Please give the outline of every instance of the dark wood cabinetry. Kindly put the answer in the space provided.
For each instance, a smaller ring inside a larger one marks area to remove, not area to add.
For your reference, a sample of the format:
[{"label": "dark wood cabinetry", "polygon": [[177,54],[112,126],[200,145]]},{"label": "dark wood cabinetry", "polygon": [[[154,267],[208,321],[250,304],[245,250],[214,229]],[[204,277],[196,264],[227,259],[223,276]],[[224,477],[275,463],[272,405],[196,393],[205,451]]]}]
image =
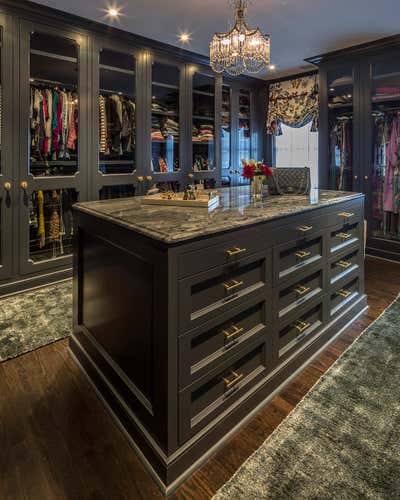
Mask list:
[{"label": "dark wood cabinetry", "polygon": [[[1,115],[0,215],[0,295],[68,277],[72,267],[72,235],[71,205],[77,201],[117,198],[144,194],[155,184],[161,189],[183,189],[188,183],[203,182],[219,186],[221,181],[222,147],[221,127],[222,103],[222,77],[211,73],[206,56],[202,56],[22,0],[12,1],[0,0],[2,110]],[[62,113],[69,113],[55,139],[51,129],[36,117],[46,116],[53,111],[54,99],[63,99],[65,106]],[[264,83],[260,80],[244,77],[234,82],[256,99]],[[122,107],[123,122],[108,130],[104,123],[110,105]],[[261,131],[257,130],[258,117],[251,116],[254,137]],[[229,124],[229,133],[236,137],[239,123]],[[237,146],[233,141],[228,147],[231,159]],[[253,156],[261,156],[255,150]]]},{"label": "dark wood cabinetry", "polygon": [[400,225],[398,143],[396,144],[399,130],[398,113],[400,109],[400,36],[396,35],[365,44],[307,59],[319,67],[320,88],[319,171],[320,186],[332,189],[341,189],[365,192],[366,198],[366,216],[368,223],[367,253],[383,258],[400,261]]},{"label": "dark wood cabinetry", "polygon": [[170,491],[224,441],[279,387],[344,327],[353,321],[366,306],[364,287],[363,195],[355,195],[352,199],[277,218],[251,226],[169,244],[118,224],[118,218],[103,217],[91,203],[76,207],[77,244],[75,254],[74,333],[70,346],[93,383],[148,464],[161,485]]}]

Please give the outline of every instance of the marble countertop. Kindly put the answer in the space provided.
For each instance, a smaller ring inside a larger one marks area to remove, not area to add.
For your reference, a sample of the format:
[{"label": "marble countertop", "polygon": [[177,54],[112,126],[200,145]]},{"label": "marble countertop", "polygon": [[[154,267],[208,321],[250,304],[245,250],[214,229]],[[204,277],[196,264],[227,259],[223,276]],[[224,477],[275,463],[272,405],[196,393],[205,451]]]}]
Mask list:
[{"label": "marble countertop", "polygon": [[210,212],[205,208],[196,208],[172,206],[148,205],[142,203],[143,197],[139,197],[78,203],[74,205],[77,210],[100,217],[167,244],[172,244],[208,235],[252,225],[262,222],[312,210],[362,196],[358,193],[335,191],[320,191],[314,190],[311,196],[288,195],[282,196],[267,196],[261,201],[253,202],[248,185],[242,187],[224,188],[217,190],[220,196],[220,206]]}]

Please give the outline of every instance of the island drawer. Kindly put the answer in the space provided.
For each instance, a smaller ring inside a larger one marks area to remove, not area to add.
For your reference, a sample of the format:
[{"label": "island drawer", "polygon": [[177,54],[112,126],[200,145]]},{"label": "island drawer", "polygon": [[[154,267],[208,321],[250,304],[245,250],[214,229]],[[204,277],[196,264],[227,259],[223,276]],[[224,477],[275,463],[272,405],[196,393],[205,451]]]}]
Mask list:
[{"label": "island drawer", "polygon": [[347,280],[339,285],[335,290],[330,293],[330,317],[332,318],[341,312],[345,307],[349,306],[359,297],[361,288],[361,283],[360,276],[356,274],[355,276],[352,276]]},{"label": "island drawer", "polygon": [[329,267],[329,276],[330,284],[332,285],[348,275],[360,268],[361,262],[361,252],[358,248],[352,251],[348,251],[342,256],[337,256],[330,262]]},{"label": "island drawer", "polygon": [[218,367],[207,375],[181,392],[179,398],[179,434],[180,444],[182,444],[225,411],[230,411],[235,402],[246,397],[247,393],[265,376],[267,369],[272,364],[272,348],[270,343],[262,342],[251,346],[246,350],[239,352],[227,363]]},{"label": "island drawer", "polygon": [[363,205],[359,200],[355,200],[345,203],[339,205],[340,208],[334,206],[327,218],[327,225],[331,226],[340,225],[345,226],[351,224],[358,223],[364,219],[363,209]]},{"label": "island drawer", "polygon": [[307,237],[299,243],[297,242],[289,242],[274,249],[274,284],[291,277],[300,271],[302,271],[322,260],[323,252],[323,233],[318,233],[320,234]]},{"label": "island drawer", "polygon": [[329,242],[330,253],[333,254],[342,250],[348,247],[353,247],[359,245],[362,240],[362,236],[361,232],[362,228],[362,224],[358,221],[357,223],[341,225],[331,229],[330,234],[330,244]]},{"label": "island drawer", "polygon": [[269,229],[265,224],[261,224],[249,229],[245,229],[229,233],[222,238],[218,237],[207,241],[207,245],[200,248],[188,251],[178,256],[178,278],[188,277],[215,267],[224,266],[228,268],[236,265],[249,256],[271,246],[271,238],[268,237]]},{"label": "island drawer", "polygon": [[278,348],[278,356],[280,361],[281,361],[295,352],[305,343],[318,334],[324,323],[324,314],[323,301],[319,301],[319,302],[311,306],[300,314],[296,319],[289,322],[280,327],[279,331]]},{"label": "island drawer", "polygon": [[313,238],[326,227],[326,218],[320,215],[316,216],[310,212],[295,216],[290,218],[291,222],[274,229],[272,237],[274,245],[278,245],[290,242],[295,242],[300,246],[303,242],[308,241]]},{"label": "island drawer", "polygon": [[289,285],[285,285],[275,291],[276,309],[278,312],[278,317],[282,318],[288,314],[293,312],[299,307],[305,303],[310,301],[322,293],[323,287],[323,269],[319,269],[311,273]]},{"label": "island drawer", "polygon": [[[267,305],[264,299],[257,302],[236,308],[212,321],[208,322],[207,326],[195,329],[179,338],[179,366],[180,388],[185,387],[200,377],[205,375],[216,366],[250,343],[265,336],[267,332]],[[269,324],[272,318],[268,318]]]},{"label": "island drawer", "polygon": [[268,294],[266,289],[271,283],[271,251],[264,251],[243,259],[236,267],[227,269],[223,266],[212,269],[208,271],[179,281],[179,305],[180,329],[181,333],[198,326],[218,314],[222,314],[236,305],[261,293]]}]

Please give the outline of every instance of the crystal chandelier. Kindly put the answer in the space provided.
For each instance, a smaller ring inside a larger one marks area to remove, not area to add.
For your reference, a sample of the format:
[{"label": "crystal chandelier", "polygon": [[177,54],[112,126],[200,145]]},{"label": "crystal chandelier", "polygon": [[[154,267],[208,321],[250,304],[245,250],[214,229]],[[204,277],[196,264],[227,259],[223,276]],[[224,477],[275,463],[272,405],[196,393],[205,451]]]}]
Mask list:
[{"label": "crystal chandelier", "polygon": [[263,35],[259,28],[252,30],[247,26],[245,19],[245,12],[248,5],[248,0],[230,0],[230,3],[235,11],[235,23],[232,29],[227,33],[216,33],[213,37],[210,43],[210,63],[213,70],[218,73],[226,72],[234,76],[238,75],[245,72],[256,73],[268,68],[270,61],[270,39],[269,35]]}]

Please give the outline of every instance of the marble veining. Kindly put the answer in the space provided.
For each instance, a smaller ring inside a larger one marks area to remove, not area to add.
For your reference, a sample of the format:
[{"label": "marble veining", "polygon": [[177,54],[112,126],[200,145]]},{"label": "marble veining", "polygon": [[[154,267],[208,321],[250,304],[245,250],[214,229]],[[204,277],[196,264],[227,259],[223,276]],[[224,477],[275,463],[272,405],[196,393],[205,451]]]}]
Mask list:
[{"label": "marble veining", "polygon": [[149,237],[166,243],[171,244],[242,227],[307,211],[312,210],[361,196],[357,193],[336,191],[318,191],[318,200],[311,201],[309,196],[290,195],[280,196],[267,196],[261,201],[253,202],[248,185],[240,187],[219,189],[220,201],[219,207],[209,212],[206,208],[148,205],[142,203],[143,197],[137,197],[80,203],[76,204],[75,208],[81,211],[95,215],[131,229]]}]

